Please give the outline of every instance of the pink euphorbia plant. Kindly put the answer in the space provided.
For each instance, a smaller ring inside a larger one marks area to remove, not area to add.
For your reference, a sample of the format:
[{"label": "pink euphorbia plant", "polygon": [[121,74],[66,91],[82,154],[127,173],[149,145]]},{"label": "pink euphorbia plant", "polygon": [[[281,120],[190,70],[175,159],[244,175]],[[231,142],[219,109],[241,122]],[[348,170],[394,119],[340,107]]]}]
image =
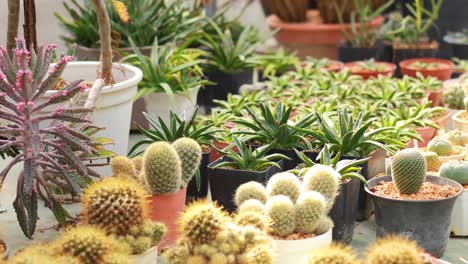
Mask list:
[{"label": "pink euphorbia plant", "polygon": [[[16,151],[16,155],[0,174],[0,188],[11,168],[16,164],[21,163],[23,168],[18,177],[16,198],[13,204],[21,229],[28,238],[32,237],[36,229],[38,198],[42,198],[46,206],[52,210],[59,223],[64,223],[67,217],[71,217],[62,206],[50,188],[51,184],[57,186],[73,195],[78,195],[89,180],[89,176],[100,176],[90,168],[87,161],[97,157],[103,145],[91,136],[101,128],[92,125],[88,117],[92,109],[75,105],[69,101],[76,98],[86,87],[81,80],[71,82],[62,89],[51,94],[46,101],[40,100],[58,81],[68,62],[73,58],[69,56],[63,56],[51,69],[50,64],[52,52],[56,45],[41,46],[36,53],[33,49],[28,50],[23,40],[17,40],[16,47],[10,56],[5,48],[0,48],[0,124],[0,151],[11,150]],[[46,111],[46,107],[54,109],[53,111]]]}]

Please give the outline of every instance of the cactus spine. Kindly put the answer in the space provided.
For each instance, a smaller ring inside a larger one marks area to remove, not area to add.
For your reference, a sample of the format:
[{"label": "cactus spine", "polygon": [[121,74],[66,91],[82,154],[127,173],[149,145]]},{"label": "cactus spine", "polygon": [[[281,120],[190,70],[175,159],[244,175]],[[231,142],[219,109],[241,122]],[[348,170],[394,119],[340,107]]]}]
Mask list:
[{"label": "cactus spine", "polygon": [[263,213],[264,211],[264,204],[258,200],[254,199],[251,199],[247,200],[238,206],[238,212],[241,213],[251,211],[259,213]]},{"label": "cactus spine", "polygon": [[303,186],[304,190],[312,191],[316,191],[322,194],[325,198],[327,206],[326,207],[328,212],[332,207],[336,196],[338,191],[339,185],[339,180],[342,176],[331,167],[324,165],[318,164],[307,170],[303,182]]},{"label": "cactus spine", "polygon": [[259,201],[263,203],[265,203],[267,199],[267,194],[265,189],[263,185],[257,182],[253,181],[240,185],[236,191],[235,196],[235,202],[238,206],[242,204],[246,201],[252,199],[258,200]]},{"label": "cactus spine", "polygon": [[266,204],[265,209],[268,216],[272,220],[271,229],[271,233],[281,237],[285,237],[293,233],[296,227],[295,217],[294,212],[294,205],[290,198],[283,195],[280,195],[269,198]]},{"label": "cactus spine", "polygon": [[122,156],[117,156],[113,158],[112,158],[110,163],[113,175],[118,176],[131,177],[129,178],[137,179],[137,175],[135,167],[133,163],[129,158]]},{"label": "cactus spine", "polygon": [[112,238],[108,236],[101,230],[91,226],[84,225],[69,230],[62,234],[58,240],[52,245],[53,252],[58,255],[67,255],[77,257],[83,264],[107,263],[107,256],[116,252],[121,253],[120,257],[123,259],[128,258],[128,248],[118,242]]},{"label": "cactus spine", "polygon": [[408,240],[408,239],[396,236],[391,236],[377,240],[373,245],[372,245],[367,249],[365,260],[365,264],[378,264],[382,263],[403,264],[411,263],[414,264],[423,264],[423,255],[422,257],[423,250],[417,246],[417,244],[413,241]]},{"label": "cactus spine", "polygon": [[300,189],[301,187],[299,179],[294,174],[287,172],[279,173],[272,176],[268,182],[266,187],[268,196],[272,197],[276,195],[283,195],[288,196],[294,203],[300,195]]},{"label": "cactus spine", "polygon": [[313,251],[309,258],[308,264],[359,264],[361,263],[357,257],[356,253],[352,249],[352,248],[339,243],[335,243],[329,246],[321,248]]},{"label": "cactus spine", "polygon": [[168,142],[154,142],[147,148],[143,156],[143,173],[146,185],[151,192],[156,195],[160,195],[177,192],[180,188],[182,183],[182,176],[181,161],[176,150]]},{"label": "cactus spine", "polygon": [[178,154],[181,161],[182,177],[182,185],[186,186],[191,179],[195,174],[199,167],[201,161],[202,155],[202,150],[200,145],[194,140],[190,138],[180,138],[172,143],[172,145]]},{"label": "cactus spine", "polygon": [[422,185],[425,179],[427,166],[426,161],[421,153],[414,149],[405,149],[397,152],[394,156],[392,160],[391,170],[394,183],[399,192],[405,194],[410,194],[417,193]]},{"label": "cactus spine", "polygon": [[298,199],[294,208],[295,217],[296,223],[296,232],[303,233],[311,233],[315,230],[319,223],[320,217],[325,214],[325,209],[326,203],[324,197],[320,193],[313,191],[308,191],[301,194]]},{"label": "cactus spine", "polygon": [[441,138],[434,138],[428,143],[427,148],[428,151],[434,152],[440,156],[445,156],[449,154],[452,150],[452,144],[448,140]]}]

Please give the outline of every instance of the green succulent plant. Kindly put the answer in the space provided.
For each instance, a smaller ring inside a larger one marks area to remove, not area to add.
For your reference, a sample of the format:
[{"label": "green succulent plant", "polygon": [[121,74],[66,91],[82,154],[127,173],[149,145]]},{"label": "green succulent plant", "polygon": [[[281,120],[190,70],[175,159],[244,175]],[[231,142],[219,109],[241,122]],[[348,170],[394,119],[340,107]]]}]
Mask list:
[{"label": "green succulent plant", "polygon": [[174,93],[183,93],[191,89],[199,88],[207,84],[211,83],[203,79],[203,71],[201,65],[203,61],[201,58],[205,53],[198,49],[193,49],[187,48],[183,45],[178,47],[173,44],[168,44],[161,46],[158,39],[155,39],[152,47],[150,56],[144,56],[134,42],[130,37],[129,41],[134,52],[135,53],[122,59],[124,62],[128,62],[142,70],[143,74],[143,79],[138,85],[139,89],[136,98],[141,97],[149,93],[156,92],[162,92],[173,96]]},{"label": "green succulent plant", "polygon": [[296,65],[300,63],[299,58],[293,53],[286,52],[282,47],[275,52],[271,52],[266,54],[258,55],[256,57],[256,66],[262,70],[263,77],[266,78],[279,75],[291,69]]},{"label": "green succulent plant", "polygon": [[[205,23],[204,18],[200,13],[199,8],[191,10],[184,5],[183,0],[178,0],[170,2],[162,0],[141,0],[137,1],[123,0],[128,12],[131,22],[126,23],[122,21],[118,13],[114,10],[112,1],[106,1],[112,30],[117,36],[115,37],[116,41],[120,47],[131,47],[130,39],[134,40],[135,44],[139,47],[152,45],[156,37],[161,45],[182,40],[187,37],[197,33],[202,28]],[[71,19],[54,12],[55,17],[59,20],[63,27],[68,31],[69,35],[62,36],[63,40],[69,44],[76,43],[83,46],[91,48],[99,48],[99,31],[97,26],[97,16],[89,0],[83,1],[71,0],[69,4],[66,0],[62,3]],[[139,33],[144,31],[144,35]]]},{"label": "green succulent plant", "polygon": [[[276,161],[283,159],[289,159],[288,157],[282,154],[276,153],[272,154],[268,154],[271,149],[271,146],[262,146],[253,150],[251,146],[247,146],[244,141],[240,141],[238,138],[234,137],[234,144],[231,144],[227,149],[219,150],[218,148],[218,152],[222,153],[226,159],[223,161],[215,165],[214,168],[230,167],[231,168],[241,170],[262,171],[270,167],[274,166],[280,168],[280,166]],[[238,148],[238,152],[234,151],[234,147]]]},{"label": "green succulent plant", "polygon": [[251,120],[239,119],[234,120],[234,122],[242,126],[238,131],[233,132],[234,135],[241,135],[245,136],[245,140],[249,142],[253,142],[271,146],[271,148],[280,149],[305,148],[311,147],[309,140],[306,138],[301,130],[308,128],[312,125],[315,119],[313,114],[309,114],[294,122],[289,120],[293,109],[293,107],[284,106],[280,101],[273,109],[267,104],[261,104],[259,113],[254,112],[250,107],[246,107],[246,111],[247,111]]},{"label": "green succulent plant", "polygon": [[220,130],[214,128],[213,124],[199,124],[195,122],[195,120],[198,110],[198,106],[189,118],[185,120],[181,117],[178,117],[174,112],[170,111],[168,123],[165,123],[159,116],[157,120],[146,113],[143,113],[145,117],[152,129],[145,129],[140,126],[137,127],[141,133],[147,137],[147,138],[141,140],[134,145],[130,150],[128,154],[131,158],[137,156],[145,152],[140,147],[146,145],[159,141],[173,142],[180,138],[185,137],[193,139],[201,145],[211,145],[211,141],[216,139],[215,133],[219,132]]}]

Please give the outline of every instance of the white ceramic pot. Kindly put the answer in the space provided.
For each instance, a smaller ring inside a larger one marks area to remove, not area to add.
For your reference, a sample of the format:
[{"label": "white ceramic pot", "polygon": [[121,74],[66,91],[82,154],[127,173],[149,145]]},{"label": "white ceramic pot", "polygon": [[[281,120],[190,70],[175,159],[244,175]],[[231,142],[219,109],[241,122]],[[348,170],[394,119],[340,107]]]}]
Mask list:
[{"label": "white ceramic pot", "polygon": [[[115,141],[113,145],[107,146],[108,149],[120,155],[126,155],[128,149],[129,133],[133,100],[137,92],[137,85],[142,78],[142,73],[140,69],[129,65],[115,63],[113,67],[113,75],[116,83],[112,86],[105,86],[101,91],[96,103],[96,108],[93,114],[93,122],[97,125],[107,127],[104,131],[99,132],[98,136],[109,138]],[[70,81],[81,79],[92,83],[96,79],[98,70],[99,62],[69,62],[62,75],[65,80]],[[41,99],[45,101],[52,94],[57,91],[47,91]],[[47,107],[44,111],[52,111],[55,107]],[[83,101],[86,99],[87,91],[82,96]]]},{"label": "white ceramic pot", "polygon": [[160,117],[166,124],[169,120],[169,115],[171,110],[178,115],[176,116],[182,117],[186,119],[190,118],[197,104],[197,96],[199,91],[199,87],[196,88],[193,88],[183,93],[176,93],[171,96],[170,94],[160,92],[156,93],[149,93],[144,97],[148,114],[157,120],[157,117]]},{"label": "white ceramic pot", "polygon": [[132,255],[131,258],[131,262],[134,264],[157,264],[158,252],[158,251],[157,247],[153,247],[144,253],[139,255]]},{"label": "white ceramic pot", "polygon": [[332,229],[323,234],[318,236],[306,239],[296,240],[274,240],[274,247],[276,258],[273,264],[306,264],[309,256],[313,250],[319,248],[327,246],[332,243]]},{"label": "white ceramic pot", "polygon": [[452,225],[451,230],[455,236],[468,236],[468,190],[466,189],[465,189],[461,196],[456,200],[453,211],[452,216]]},{"label": "white ceramic pot", "polygon": [[460,118],[459,116],[464,112],[463,110],[458,112],[452,116],[452,120],[454,125],[454,128],[464,132],[468,132],[468,121]]}]

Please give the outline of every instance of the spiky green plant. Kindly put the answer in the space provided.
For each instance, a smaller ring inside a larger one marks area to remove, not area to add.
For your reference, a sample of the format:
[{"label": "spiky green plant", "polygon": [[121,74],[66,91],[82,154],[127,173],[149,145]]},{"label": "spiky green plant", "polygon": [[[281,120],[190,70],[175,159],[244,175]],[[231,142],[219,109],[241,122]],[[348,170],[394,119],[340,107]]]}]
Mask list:
[{"label": "spiky green plant", "polygon": [[313,191],[306,191],[301,194],[295,204],[294,209],[296,225],[295,231],[301,233],[311,233],[315,231],[319,223],[321,216],[325,214],[326,201],[324,197],[321,193]]},{"label": "spiky green plant", "polygon": [[398,152],[393,156],[391,168],[392,176],[395,185],[398,191],[403,194],[410,194],[417,193],[425,180],[427,167],[426,160],[422,154],[415,149],[405,149]]},{"label": "spiky green plant", "polygon": [[415,242],[402,237],[396,236],[390,236],[388,237],[382,238],[373,243],[367,250],[365,257],[365,264],[391,263],[400,264],[412,263],[415,264],[424,264],[422,254],[424,251]]},{"label": "spiky green plant", "polygon": [[267,193],[270,198],[276,195],[284,195],[290,198],[295,203],[298,198],[301,191],[301,184],[299,178],[295,175],[291,173],[287,172],[281,172],[283,173],[278,173],[272,176],[268,181],[266,188]]},{"label": "spiky green plant", "polygon": [[[258,148],[254,150],[249,146],[246,145],[245,142],[241,142],[238,138],[234,137],[234,144],[229,147],[231,148],[221,150],[217,149],[218,152],[224,154],[225,160],[216,164],[213,168],[217,168],[228,167],[240,170],[263,171],[269,168],[274,166],[280,168],[280,166],[276,161],[283,159],[290,159],[282,154],[276,153],[267,155],[271,148],[270,146],[263,146]],[[238,148],[238,152],[234,151],[234,147]]]},{"label": "spiky green plant", "polygon": [[235,202],[237,206],[241,206],[243,204],[247,201],[251,199],[259,201],[263,203],[265,203],[267,199],[267,193],[264,186],[260,183],[254,181],[250,181],[239,186],[236,191],[235,198]]},{"label": "spiky green plant", "polygon": [[181,161],[182,177],[182,182],[183,180],[182,186],[186,186],[195,174],[199,168],[202,157],[202,150],[199,144],[193,139],[184,137],[178,139],[172,143],[173,148],[175,149]]},{"label": "spiky green plant", "polygon": [[296,221],[294,211],[294,205],[290,198],[286,196],[282,195],[279,195],[269,198],[265,206],[265,211],[268,216],[271,220],[271,233],[281,237],[285,237],[291,234],[295,231],[296,225]]}]

